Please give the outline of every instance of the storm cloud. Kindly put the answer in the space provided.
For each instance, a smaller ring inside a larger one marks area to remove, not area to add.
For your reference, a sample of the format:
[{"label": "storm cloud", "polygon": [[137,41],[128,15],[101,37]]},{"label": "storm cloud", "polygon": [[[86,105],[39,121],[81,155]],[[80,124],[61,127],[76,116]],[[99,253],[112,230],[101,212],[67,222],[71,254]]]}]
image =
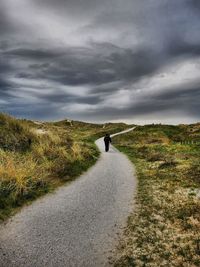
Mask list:
[{"label": "storm cloud", "polygon": [[0,8],[0,110],[21,117],[45,120],[69,118],[95,122],[102,121],[121,121],[142,123],[157,122],[177,123],[186,122],[194,122],[200,120],[200,110],[198,104],[200,100],[199,80],[200,60],[200,19],[199,15],[200,9],[199,1],[195,0],[152,0],[148,1],[142,0],[87,0],[83,1],[77,0],[42,0],[1,0]]}]

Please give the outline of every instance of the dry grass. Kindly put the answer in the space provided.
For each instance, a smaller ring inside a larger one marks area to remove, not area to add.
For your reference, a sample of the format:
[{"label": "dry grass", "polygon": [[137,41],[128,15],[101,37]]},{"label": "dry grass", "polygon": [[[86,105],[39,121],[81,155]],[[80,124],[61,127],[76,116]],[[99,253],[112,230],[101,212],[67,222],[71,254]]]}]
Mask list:
[{"label": "dry grass", "polygon": [[41,122],[41,123],[24,120],[18,120],[5,114],[0,113],[0,220],[3,220],[19,207],[43,194],[52,190],[57,186],[78,176],[96,162],[99,155],[99,151],[94,144],[94,140],[106,132],[113,132],[127,128],[126,124],[109,124],[104,127],[100,125],[79,122],[69,121],[68,120],[55,123],[49,123]]},{"label": "dry grass", "polygon": [[[119,149],[127,154],[136,166],[138,181],[138,192],[136,200],[136,208],[134,213],[129,217],[128,224],[114,259],[114,265],[118,267],[126,266],[167,267],[185,267],[200,266],[200,210],[199,187],[200,183],[199,170],[199,165],[200,153],[199,146],[189,141],[187,146],[179,141],[183,139],[191,140],[193,132],[191,129],[197,129],[197,125],[181,126],[169,126],[155,125],[153,126],[138,127],[134,132],[125,135],[116,137],[114,141]],[[176,140],[178,136],[178,143]]]}]

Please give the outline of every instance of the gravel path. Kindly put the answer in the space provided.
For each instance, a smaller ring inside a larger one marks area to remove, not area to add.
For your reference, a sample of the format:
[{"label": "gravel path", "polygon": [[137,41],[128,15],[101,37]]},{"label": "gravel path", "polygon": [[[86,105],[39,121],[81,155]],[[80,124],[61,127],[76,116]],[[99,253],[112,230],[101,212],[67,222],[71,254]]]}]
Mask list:
[{"label": "gravel path", "polygon": [[109,266],[108,259],[109,251],[114,248],[118,240],[118,235],[122,232],[122,228],[126,225],[126,219],[132,208],[133,195],[136,185],[136,180],[134,174],[133,166],[125,156],[112,146],[109,152],[104,152],[103,138],[96,140],[97,145],[102,152],[101,156],[97,163],[78,179],[68,185],[61,187],[53,193],[47,195],[35,201],[32,205],[25,207],[16,215],[10,219],[7,223],[0,226],[0,267],[66,267],[94,267]]}]

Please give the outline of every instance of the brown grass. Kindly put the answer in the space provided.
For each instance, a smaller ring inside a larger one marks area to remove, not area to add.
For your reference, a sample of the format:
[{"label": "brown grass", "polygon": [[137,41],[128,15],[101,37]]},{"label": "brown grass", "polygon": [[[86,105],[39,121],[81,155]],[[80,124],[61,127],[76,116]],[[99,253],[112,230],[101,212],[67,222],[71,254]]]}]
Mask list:
[{"label": "brown grass", "polygon": [[113,132],[127,128],[126,124],[107,124],[106,126],[80,122],[68,122],[68,120],[55,123],[34,123],[33,121],[19,120],[5,114],[0,113],[0,220],[4,220],[21,206],[26,203],[31,201],[47,192],[52,191],[55,187],[75,178],[85,171],[96,162],[99,152],[93,141],[107,132]]},{"label": "brown grass", "polygon": [[[114,141],[119,149],[127,154],[136,167],[138,182],[138,189],[135,212],[129,217],[128,224],[113,261],[116,267],[128,266],[165,267],[189,267],[200,266],[200,191],[199,187],[200,183],[199,175],[200,157],[200,152],[198,144],[194,144],[192,137],[194,128],[197,134],[197,125],[171,126],[151,125],[149,126],[139,127],[134,131],[126,135],[116,137]],[[184,139],[191,140],[185,144],[180,141]]]}]

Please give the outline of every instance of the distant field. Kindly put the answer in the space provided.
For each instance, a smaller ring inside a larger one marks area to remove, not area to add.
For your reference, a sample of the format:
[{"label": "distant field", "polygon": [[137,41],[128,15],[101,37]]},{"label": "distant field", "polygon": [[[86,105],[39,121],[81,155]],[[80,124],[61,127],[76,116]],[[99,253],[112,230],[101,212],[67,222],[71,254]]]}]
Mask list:
[{"label": "distant field", "polygon": [[115,267],[134,266],[171,267],[175,266],[180,267],[185,267],[200,266],[200,141],[200,124],[195,124],[191,125],[170,126],[164,125],[151,125],[142,127],[138,127],[133,131],[127,134],[115,137],[113,141],[117,148],[126,154],[135,165],[138,178],[138,193],[136,199],[136,210],[129,218],[127,227],[125,231],[124,237],[121,241],[115,261]]},{"label": "distant field", "polygon": [[0,113],[0,220],[3,220],[15,212],[19,207],[48,192],[67,181],[71,180],[78,176],[96,162],[99,156],[99,152],[94,144],[94,140],[102,136],[107,132],[112,133],[126,129],[128,126],[125,124],[95,124],[66,120],[52,123],[36,122],[25,120],[19,120],[4,114]]}]

